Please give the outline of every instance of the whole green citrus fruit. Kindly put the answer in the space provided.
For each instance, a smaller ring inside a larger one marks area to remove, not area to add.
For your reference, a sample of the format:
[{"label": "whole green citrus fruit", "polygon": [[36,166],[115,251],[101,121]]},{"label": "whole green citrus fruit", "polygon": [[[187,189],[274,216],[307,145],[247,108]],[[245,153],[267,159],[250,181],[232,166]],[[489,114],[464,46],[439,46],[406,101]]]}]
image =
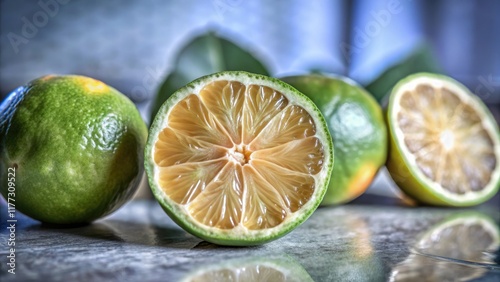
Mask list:
[{"label": "whole green citrus fruit", "polygon": [[131,198],[143,176],[143,150],[147,136],[147,129],[134,104],[125,96],[102,82],[84,76],[46,76],[35,80],[11,93],[1,104],[0,127],[0,152],[1,156],[0,167],[1,192],[7,199],[11,198],[15,200],[15,208],[33,218],[47,223],[62,224],[76,224],[90,222],[114,211]]},{"label": "whole green citrus fruit", "polygon": [[321,75],[305,75],[281,78],[286,82],[310,98],[318,107],[324,116],[333,139],[335,150],[335,162],[328,190],[321,205],[339,204],[348,202],[359,196],[368,188],[379,169],[385,163],[387,156],[387,131],[383,117],[382,109],[373,97],[361,87],[357,85],[352,81],[343,77],[329,77]]}]

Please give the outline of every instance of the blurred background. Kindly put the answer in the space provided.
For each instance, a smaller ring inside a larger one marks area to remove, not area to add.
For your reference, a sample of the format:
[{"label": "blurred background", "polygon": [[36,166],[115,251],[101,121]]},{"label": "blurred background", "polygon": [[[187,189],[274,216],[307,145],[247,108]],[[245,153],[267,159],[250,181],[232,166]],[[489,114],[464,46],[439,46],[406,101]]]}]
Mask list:
[{"label": "blurred background", "polygon": [[47,73],[88,75],[104,81],[128,95],[138,106],[145,119],[149,119],[149,105],[159,86],[172,68],[178,53],[192,38],[211,31],[250,51],[265,64],[271,75],[277,76],[316,70],[349,76],[374,92],[386,90],[373,84],[379,76],[390,68],[406,63],[405,70],[416,71],[425,70],[445,73],[464,83],[494,109],[500,105],[500,0],[430,0],[426,1],[408,0],[341,0],[289,1],[197,0],[172,1],[156,0],[135,1],[131,0],[34,0],[1,0],[0,89],[2,97],[18,86]]},{"label": "blurred background", "polygon": [[[418,71],[429,71],[447,74],[465,84],[489,106],[498,120],[500,102],[500,0],[352,0],[317,0],[313,1],[285,0],[268,1],[262,0],[186,0],[182,1],[164,0],[103,0],[2,0],[0,8],[0,93],[2,98],[17,87],[45,74],[80,74],[97,78],[120,90],[135,102],[145,120],[149,122],[152,104],[163,81],[176,67],[178,57],[193,39],[210,32],[248,51],[266,67],[270,75],[279,76],[317,71],[345,75],[362,84],[380,101],[399,78]],[[200,48],[193,51],[202,53],[208,51]],[[191,71],[198,74],[195,62]]]}]

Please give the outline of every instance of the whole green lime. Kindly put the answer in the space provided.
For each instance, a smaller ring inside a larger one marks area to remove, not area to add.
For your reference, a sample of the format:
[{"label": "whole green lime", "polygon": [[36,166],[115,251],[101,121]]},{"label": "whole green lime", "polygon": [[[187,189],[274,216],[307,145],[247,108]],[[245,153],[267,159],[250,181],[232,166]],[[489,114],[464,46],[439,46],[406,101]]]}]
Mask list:
[{"label": "whole green lime", "polygon": [[348,78],[319,75],[305,75],[281,78],[286,82],[310,98],[318,107],[326,119],[333,141],[335,149],[334,155],[335,161],[328,190],[321,205],[339,204],[348,202],[361,195],[368,188],[379,169],[385,163],[387,156],[387,131],[381,107],[369,93]]},{"label": "whole green lime", "polygon": [[147,128],[135,106],[127,97],[100,81],[81,76],[45,76],[15,90],[0,105],[1,112],[0,119],[0,170],[1,192],[8,201],[14,201],[17,210],[33,218],[47,223],[60,224],[77,224],[90,222],[114,211],[132,197],[143,177],[143,151],[147,136]]}]

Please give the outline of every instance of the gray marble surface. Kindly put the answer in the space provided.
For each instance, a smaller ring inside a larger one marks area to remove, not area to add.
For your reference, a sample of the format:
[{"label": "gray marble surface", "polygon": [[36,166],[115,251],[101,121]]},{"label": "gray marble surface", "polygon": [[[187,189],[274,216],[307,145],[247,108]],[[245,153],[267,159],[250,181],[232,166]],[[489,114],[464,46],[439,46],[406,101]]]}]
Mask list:
[{"label": "gray marble surface", "polygon": [[[263,272],[263,266],[273,265],[292,281],[406,281],[454,281],[460,278],[482,281],[500,281],[500,270],[498,242],[485,251],[483,243],[492,235],[474,225],[477,220],[485,219],[497,228],[500,222],[500,212],[498,208],[498,197],[487,204],[471,209],[444,209],[428,207],[406,207],[394,200],[375,196],[366,196],[348,205],[319,209],[305,223],[285,237],[261,246],[244,248],[222,247],[205,242],[185,232],[169,219],[156,202],[149,200],[136,200],[128,204],[112,215],[87,226],[60,228],[45,226],[18,213],[16,229],[16,275],[7,272],[8,236],[5,214],[6,209],[5,200],[1,200],[2,215],[0,261],[0,281],[179,281],[187,277],[198,276],[206,272],[224,269],[241,274],[256,268]],[[200,281],[215,280],[220,281],[220,276],[202,276]],[[446,229],[451,221],[459,228]]]}]

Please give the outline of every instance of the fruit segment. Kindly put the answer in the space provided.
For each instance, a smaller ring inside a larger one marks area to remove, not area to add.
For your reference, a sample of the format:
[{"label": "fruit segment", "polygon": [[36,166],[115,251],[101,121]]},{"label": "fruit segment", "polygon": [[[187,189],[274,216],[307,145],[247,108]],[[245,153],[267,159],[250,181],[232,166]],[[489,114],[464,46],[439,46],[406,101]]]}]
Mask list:
[{"label": "fruit segment", "polygon": [[200,97],[204,104],[217,120],[224,128],[227,133],[234,143],[238,144],[241,143],[242,133],[242,121],[244,98],[246,87],[242,84],[238,82],[229,83],[228,81],[216,81],[207,85],[200,92]]},{"label": "fruit segment", "polygon": [[169,116],[168,127],[185,136],[191,137],[198,140],[221,146],[228,147],[232,146],[231,140],[215,117],[209,113],[207,109],[200,100],[198,96],[193,94],[187,97],[175,106]]},{"label": "fruit segment", "polygon": [[[265,182],[269,184],[280,196],[284,204],[283,208],[288,211],[295,212],[307,202],[313,194],[315,181],[311,175],[289,170],[265,161],[255,160],[253,163],[255,169]],[[256,187],[265,186],[260,181]]]},{"label": "fruit segment", "polygon": [[243,204],[242,200],[243,190],[243,179],[240,165],[229,162],[225,166],[206,188],[202,193],[202,196],[196,198],[188,207],[189,213],[198,221],[208,226],[215,227],[222,229],[228,229],[233,228],[238,225],[241,220],[242,208]]},{"label": "fruit segment", "polygon": [[161,167],[165,167],[190,162],[200,162],[224,157],[226,153],[226,148],[205,142],[189,136],[178,133],[170,128],[165,128],[159,135],[159,141],[155,145],[155,162]]},{"label": "fruit segment", "polygon": [[266,86],[252,84],[246,85],[238,81],[216,80],[204,86],[199,92],[189,95],[174,106],[168,114],[168,123],[159,135],[154,147],[154,161],[159,169],[159,184],[170,199],[182,206],[194,220],[206,226],[221,229],[232,229],[239,226],[251,230],[258,230],[275,227],[284,221],[287,217],[296,212],[312,198],[316,184],[314,176],[321,172],[325,158],[323,145],[316,135],[315,123],[306,110],[290,101],[280,92]]},{"label": "fruit segment", "polygon": [[309,137],[315,135],[315,126],[312,119],[302,107],[293,105],[288,107],[280,113],[275,116],[269,123],[257,136],[250,144],[250,147],[256,150],[279,146],[288,142]]},{"label": "fruit segment", "polygon": [[244,131],[243,132],[243,140],[245,144],[251,143],[256,136],[268,125],[269,121],[285,108],[289,102],[282,94],[266,86],[250,85],[246,94],[245,101],[245,105],[243,124]]},{"label": "fruit segment", "polygon": [[324,155],[323,148],[318,138],[314,137],[307,137],[307,138],[291,141],[275,147],[255,151],[252,155],[252,159],[258,159],[267,161],[289,170],[310,174],[318,174],[322,168]]},{"label": "fruit segment", "polygon": [[404,135],[404,144],[413,155],[418,166],[425,176],[437,183],[450,192],[457,194],[464,194],[468,192],[481,190],[490,182],[491,174],[497,164],[494,152],[493,142],[489,134],[485,129],[476,110],[453,91],[444,86],[440,87],[428,84],[419,84],[413,89],[403,93],[400,100],[400,111],[397,116],[398,124]]},{"label": "fruit segment", "polygon": [[245,166],[244,169],[245,189],[247,190],[247,196],[245,200],[245,204],[246,208],[243,220],[243,225],[249,229],[261,229],[274,227],[280,224],[285,219],[288,214],[285,208],[285,204],[283,200],[280,196],[277,190],[260,175],[253,166]]},{"label": "fruit segment", "polygon": [[185,163],[177,165],[165,167],[160,167],[160,176],[159,183],[163,188],[164,192],[175,202],[181,204],[188,204],[197,197],[200,193],[204,191],[211,182],[217,181],[216,177],[222,169],[228,162],[224,160],[214,160],[210,161],[195,163]]}]

